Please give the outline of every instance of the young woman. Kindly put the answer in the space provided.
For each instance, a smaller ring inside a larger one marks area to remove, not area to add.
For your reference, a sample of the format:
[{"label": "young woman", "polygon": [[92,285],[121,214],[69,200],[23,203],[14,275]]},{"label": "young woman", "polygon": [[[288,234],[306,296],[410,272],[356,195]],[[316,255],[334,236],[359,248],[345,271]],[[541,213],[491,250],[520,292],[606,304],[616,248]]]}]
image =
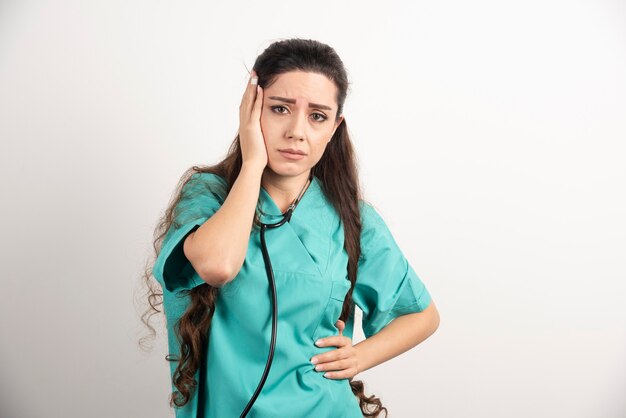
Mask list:
[{"label": "young woman", "polygon": [[[154,246],[157,256],[152,271],[163,293],[154,286],[149,300],[154,314],[162,296],[167,324],[173,391],[169,405],[176,406],[176,417],[282,417],[375,417],[385,410],[378,398],[364,395],[363,384],[352,377],[408,350],[433,334],[439,325],[439,315],[426,288],[402,254],[381,216],[361,197],[353,149],[342,110],[349,85],[343,63],[331,47],[313,40],[291,39],[273,43],[256,60],[240,106],[240,128],[226,158],[215,166],[191,167],[181,178],[174,198],[157,228]],[[366,340],[352,346],[355,304],[363,311],[362,325]]]}]

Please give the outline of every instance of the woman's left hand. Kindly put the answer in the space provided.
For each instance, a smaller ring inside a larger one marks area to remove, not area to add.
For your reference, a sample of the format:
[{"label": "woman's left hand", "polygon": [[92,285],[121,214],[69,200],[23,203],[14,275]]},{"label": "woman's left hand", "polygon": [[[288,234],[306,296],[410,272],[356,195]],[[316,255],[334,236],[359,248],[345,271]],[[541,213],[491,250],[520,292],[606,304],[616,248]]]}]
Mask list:
[{"label": "woman's left hand", "polygon": [[[315,369],[318,371],[327,371],[323,377],[334,379],[342,379],[351,378],[358,374],[358,363],[357,350],[352,344],[352,339],[342,335],[345,323],[339,319],[336,324],[339,330],[339,335],[320,339],[316,343],[317,347],[336,346],[340,348],[333,350],[312,357],[311,362],[316,365]],[[317,359],[316,363],[312,362]]]}]

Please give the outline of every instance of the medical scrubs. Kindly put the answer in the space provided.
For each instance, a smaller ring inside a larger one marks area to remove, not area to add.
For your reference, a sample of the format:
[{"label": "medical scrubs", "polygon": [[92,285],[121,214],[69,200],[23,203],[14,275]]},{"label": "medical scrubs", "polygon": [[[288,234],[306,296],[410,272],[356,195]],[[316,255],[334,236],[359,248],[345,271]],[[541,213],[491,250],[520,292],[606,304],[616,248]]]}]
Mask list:
[{"label": "medical scrubs", "polygon": [[[324,378],[325,371],[316,371],[310,361],[314,355],[333,350],[338,347],[317,347],[314,343],[317,339],[340,334],[335,324],[340,315],[345,297],[350,287],[347,272],[348,255],[344,248],[344,234],[339,216],[323,193],[323,183],[314,176],[289,221],[277,229],[267,229],[265,236],[276,283],[278,306],[277,337],[273,361],[267,380],[248,417],[253,418],[288,417],[347,418],[363,416],[347,379]],[[260,231],[252,228],[245,260],[237,276],[219,290],[210,329],[204,373],[196,372],[200,388],[183,408],[176,408],[176,418],[222,418],[239,417],[257,387],[266,365],[271,340],[272,316],[271,294],[261,249]],[[360,201],[362,224],[361,241],[362,251],[355,288],[352,295],[353,301],[362,311],[362,328],[366,337],[373,336],[398,316],[424,310],[431,301],[429,293],[399,248],[382,218],[370,204]],[[175,324],[188,306],[189,296],[178,292],[205,284],[184,255],[183,242],[186,236],[200,226],[219,209],[225,198],[225,179],[212,173],[195,173],[183,189],[183,193],[174,213],[175,221],[167,232],[152,272],[162,286],[168,334],[169,353],[178,357],[180,348],[174,333]],[[262,222],[273,223],[282,219],[280,210],[267,191],[261,186],[259,200]],[[342,335],[353,338],[354,307]],[[170,362],[172,375],[177,362]]]}]

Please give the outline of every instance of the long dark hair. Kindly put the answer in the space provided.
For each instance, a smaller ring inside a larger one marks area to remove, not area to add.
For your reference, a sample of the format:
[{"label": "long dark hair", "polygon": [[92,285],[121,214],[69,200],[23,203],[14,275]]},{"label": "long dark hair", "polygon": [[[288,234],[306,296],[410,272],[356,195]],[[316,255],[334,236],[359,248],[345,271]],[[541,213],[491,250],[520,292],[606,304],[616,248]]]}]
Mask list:
[{"label": "long dark hair", "polygon": [[[321,159],[312,169],[313,174],[320,179],[323,191],[339,215],[344,228],[344,246],[349,256],[347,271],[351,286],[345,299],[340,319],[346,322],[350,314],[353,303],[352,294],[357,277],[358,261],[361,255],[360,235],[362,226],[358,202],[362,199],[359,183],[356,159],[346,123],[345,118],[336,130]],[[271,85],[280,74],[292,71],[314,72],[325,76],[337,86],[337,107],[336,122],[341,117],[349,84],[343,63],[333,48],[317,41],[296,38],[274,42],[257,57],[253,67],[259,78],[258,83],[264,89]],[[166,356],[167,361],[178,361],[173,376],[173,383],[177,390],[171,395],[170,406],[183,406],[189,401],[197,383],[194,376],[200,365],[217,297],[218,288],[203,284],[188,291],[190,304],[174,328],[179,342],[181,357],[176,360]],[[193,174],[200,172],[217,174],[225,179],[227,185],[226,194],[230,191],[242,167],[242,153],[237,134],[224,160],[212,166],[193,166],[186,171],[179,182],[173,199],[155,230],[153,245],[156,255],[160,252],[162,241],[174,218],[174,209],[181,197],[181,190]],[[376,396],[365,396],[363,381],[349,379],[353,394],[358,398],[364,417],[377,417],[384,411],[387,417],[387,410]],[[163,302],[159,285],[152,279],[151,266],[147,266],[144,275],[149,290],[148,295],[149,309],[140,317],[155,336],[154,328],[149,324],[151,316],[162,311],[157,308]],[[254,224],[259,222],[258,206]]]}]

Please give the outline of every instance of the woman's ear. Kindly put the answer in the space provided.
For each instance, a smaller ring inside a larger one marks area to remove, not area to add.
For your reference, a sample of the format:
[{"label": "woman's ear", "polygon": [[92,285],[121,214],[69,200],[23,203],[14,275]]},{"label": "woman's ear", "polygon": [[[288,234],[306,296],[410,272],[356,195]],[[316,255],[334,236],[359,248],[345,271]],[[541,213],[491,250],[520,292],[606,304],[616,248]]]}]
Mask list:
[{"label": "woman's ear", "polygon": [[[335,126],[332,132],[331,137],[335,135],[334,134],[339,125],[343,122],[344,118],[344,115],[342,115],[337,122],[336,120]],[[329,141],[327,142],[330,142],[330,138]]]},{"label": "woman's ear", "polygon": [[[339,120],[336,121],[335,126],[335,130],[336,130],[338,126],[342,123],[344,119],[344,115],[341,115],[339,119]],[[334,135],[334,130],[333,133]]]}]

